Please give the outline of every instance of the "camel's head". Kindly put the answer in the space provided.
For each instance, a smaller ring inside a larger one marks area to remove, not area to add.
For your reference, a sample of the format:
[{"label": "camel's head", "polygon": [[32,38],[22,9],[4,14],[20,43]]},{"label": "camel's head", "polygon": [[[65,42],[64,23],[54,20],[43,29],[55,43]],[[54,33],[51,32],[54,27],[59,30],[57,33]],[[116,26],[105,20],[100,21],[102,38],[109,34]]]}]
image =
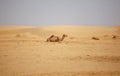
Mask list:
[{"label": "camel's head", "polygon": [[64,34],[63,33],[63,37],[68,37],[68,35]]}]

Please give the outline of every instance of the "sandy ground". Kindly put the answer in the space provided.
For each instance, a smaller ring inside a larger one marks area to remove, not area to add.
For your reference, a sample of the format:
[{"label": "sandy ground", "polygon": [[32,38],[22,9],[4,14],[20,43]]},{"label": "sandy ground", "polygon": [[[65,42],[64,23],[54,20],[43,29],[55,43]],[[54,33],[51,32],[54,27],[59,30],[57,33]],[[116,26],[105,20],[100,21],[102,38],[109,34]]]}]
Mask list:
[{"label": "sandy ground", "polygon": [[[22,26],[0,26],[0,76],[120,76],[120,26],[112,27],[91,26],[50,26],[42,27]],[[64,41],[60,43],[50,42],[46,42],[46,39],[53,34],[61,37],[63,33],[68,35],[68,37],[64,39]],[[100,39],[98,40],[90,39],[93,37],[97,37]],[[111,39],[113,35],[117,35],[115,39]]]}]

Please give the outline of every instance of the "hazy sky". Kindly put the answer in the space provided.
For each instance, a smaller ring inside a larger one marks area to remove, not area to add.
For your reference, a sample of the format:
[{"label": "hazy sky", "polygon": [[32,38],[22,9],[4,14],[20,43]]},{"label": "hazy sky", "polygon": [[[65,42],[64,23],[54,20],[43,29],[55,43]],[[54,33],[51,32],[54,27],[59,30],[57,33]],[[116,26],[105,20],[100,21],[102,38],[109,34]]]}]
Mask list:
[{"label": "hazy sky", "polygon": [[120,25],[120,0],[0,0],[0,25]]}]

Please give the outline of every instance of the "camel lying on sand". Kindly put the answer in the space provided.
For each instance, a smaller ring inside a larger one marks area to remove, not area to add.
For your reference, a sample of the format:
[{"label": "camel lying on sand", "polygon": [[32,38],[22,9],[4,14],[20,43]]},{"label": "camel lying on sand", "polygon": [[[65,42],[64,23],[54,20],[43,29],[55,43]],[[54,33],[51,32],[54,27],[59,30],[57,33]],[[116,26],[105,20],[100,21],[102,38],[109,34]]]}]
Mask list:
[{"label": "camel lying on sand", "polygon": [[63,34],[62,38],[58,37],[59,36],[52,35],[45,41],[49,42],[59,42],[63,41],[66,36],[67,38],[67,35]]}]

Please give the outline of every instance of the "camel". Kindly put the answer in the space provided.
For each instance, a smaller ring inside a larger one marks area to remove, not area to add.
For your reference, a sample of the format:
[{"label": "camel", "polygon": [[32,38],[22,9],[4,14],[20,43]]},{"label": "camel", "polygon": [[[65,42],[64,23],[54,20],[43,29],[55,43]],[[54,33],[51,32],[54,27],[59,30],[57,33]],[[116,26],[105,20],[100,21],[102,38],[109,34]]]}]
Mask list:
[{"label": "camel", "polygon": [[63,34],[62,38],[58,37],[59,36],[52,35],[45,41],[49,42],[59,42],[63,41],[66,36],[67,38],[67,35]]}]

